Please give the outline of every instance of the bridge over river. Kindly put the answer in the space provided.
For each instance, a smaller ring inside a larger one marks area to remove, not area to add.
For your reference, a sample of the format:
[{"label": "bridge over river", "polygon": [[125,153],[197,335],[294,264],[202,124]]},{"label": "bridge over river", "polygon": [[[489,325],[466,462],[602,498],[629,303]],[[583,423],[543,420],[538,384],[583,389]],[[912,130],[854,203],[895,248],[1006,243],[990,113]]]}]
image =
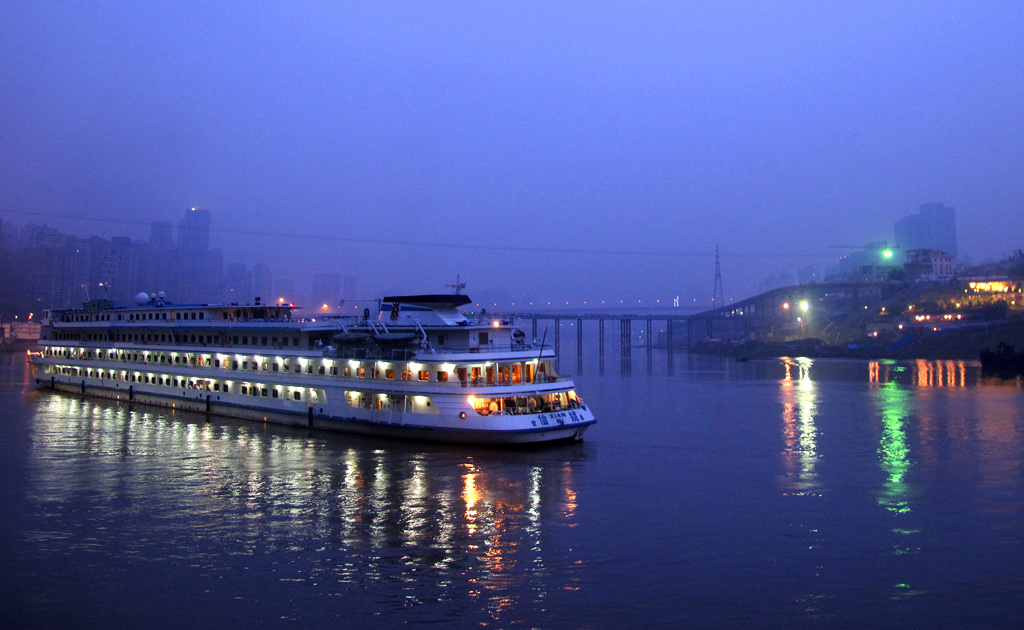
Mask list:
[{"label": "bridge over river", "polygon": [[[583,370],[584,321],[597,321],[600,366],[605,367],[606,322],[618,322],[620,357],[624,371],[631,363],[633,342],[643,342],[649,366],[654,345],[666,348],[670,355],[676,350],[690,351],[695,342],[719,338],[731,339],[770,338],[777,336],[799,336],[808,322],[822,322],[840,315],[848,315],[884,300],[896,289],[894,284],[877,282],[845,282],[799,285],[779,288],[715,309],[701,310],[694,305],[589,309],[511,310],[488,313],[493,316],[512,317],[532,322],[532,338],[541,339],[539,321],[553,321],[553,339],[548,339],[558,353],[561,348],[562,323],[567,320],[575,324],[578,369]],[[653,324],[665,322],[664,335],[659,339],[654,339]],[[633,322],[642,322],[646,333],[643,337],[633,334]]]},{"label": "bridge over river", "polygon": [[[531,321],[532,339],[545,339],[540,330],[540,321],[552,322],[553,335],[545,340],[559,353],[561,349],[562,324],[566,321],[575,323],[577,370],[583,369],[584,321],[596,321],[597,325],[600,368],[604,369],[606,350],[606,322],[618,322],[620,360],[623,370],[627,371],[632,363],[632,348],[635,341],[642,341],[646,348],[648,364],[652,361],[652,350],[656,342],[652,334],[654,322],[665,322],[665,335],[657,344],[667,347],[670,354],[678,349],[675,337],[681,326],[687,326],[686,347],[690,346],[692,319],[697,316],[698,307],[683,307],[625,308],[596,310],[558,309],[539,311],[501,311],[487,314],[499,317],[510,317]],[[634,321],[646,324],[644,337],[633,335]],[[543,335],[548,334],[546,326]]]}]

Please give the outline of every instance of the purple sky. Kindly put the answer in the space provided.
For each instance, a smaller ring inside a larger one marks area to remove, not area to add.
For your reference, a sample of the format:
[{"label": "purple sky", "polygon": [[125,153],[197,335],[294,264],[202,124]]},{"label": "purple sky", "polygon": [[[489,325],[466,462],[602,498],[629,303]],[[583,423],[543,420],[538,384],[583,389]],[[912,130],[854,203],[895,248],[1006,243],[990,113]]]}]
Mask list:
[{"label": "purple sky", "polygon": [[386,290],[434,292],[460,273],[472,290],[502,290],[515,300],[692,299],[711,302],[715,245],[720,246],[726,297],[745,298],[765,276],[809,265],[824,267],[845,251],[831,247],[893,238],[893,222],[936,200],[957,208],[961,254],[978,261],[1001,258],[1024,243],[1024,2],[574,2],[55,2],[11,0],[0,4],[0,216],[13,223],[44,222],[74,233],[147,237],[150,220],[179,218],[189,205],[208,208],[227,262],[267,263],[299,284],[316,272],[354,273],[370,295]]}]

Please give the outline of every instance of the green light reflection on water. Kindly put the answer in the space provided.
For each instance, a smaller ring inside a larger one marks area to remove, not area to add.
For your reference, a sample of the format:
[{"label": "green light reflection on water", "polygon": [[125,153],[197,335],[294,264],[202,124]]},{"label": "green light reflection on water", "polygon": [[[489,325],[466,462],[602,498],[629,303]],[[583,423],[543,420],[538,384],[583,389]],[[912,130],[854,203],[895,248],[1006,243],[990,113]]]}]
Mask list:
[{"label": "green light reflection on water", "polygon": [[878,500],[881,506],[892,512],[901,514],[911,511],[908,499],[909,487],[906,481],[906,477],[912,466],[906,432],[907,419],[911,414],[912,403],[910,394],[895,381],[881,384],[874,390],[882,421],[882,431],[878,453],[880,457],[880,464],[887,477]]}]

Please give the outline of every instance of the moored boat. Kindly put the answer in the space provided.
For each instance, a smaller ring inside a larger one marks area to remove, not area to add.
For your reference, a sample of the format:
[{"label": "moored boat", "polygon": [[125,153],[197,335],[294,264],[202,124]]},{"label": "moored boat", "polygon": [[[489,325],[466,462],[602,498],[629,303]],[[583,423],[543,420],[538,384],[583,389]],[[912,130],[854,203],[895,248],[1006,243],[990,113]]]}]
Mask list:
[{"label": "moored boat", "polygon": [[983,370],[990,371],[1015,372],[1020,372],[1024,373],[1024,352],[1016,352],[1013,346],[1001,341],[994,351],[984,350],[980,351],[980,360]]},{"label": "moored boat", "polygon": [[554,373],[555,350],[542,342],[528,342],[512,320],[465,316],[459,308],[471,302],[466,295],[388,296],[379,301],[376,315],[365,309],[361,317],[298,317],[292,304],[174,304],[161,295],[139,295],[134,306],[121,306],[95,299],[78,308],[45,311],[39,352],[29,354],[35,383],[58,390],[268,422],[389,437],[486,444],[511,444],[581,440],[586,429],[597,421],[577,394],[573,381]]}]

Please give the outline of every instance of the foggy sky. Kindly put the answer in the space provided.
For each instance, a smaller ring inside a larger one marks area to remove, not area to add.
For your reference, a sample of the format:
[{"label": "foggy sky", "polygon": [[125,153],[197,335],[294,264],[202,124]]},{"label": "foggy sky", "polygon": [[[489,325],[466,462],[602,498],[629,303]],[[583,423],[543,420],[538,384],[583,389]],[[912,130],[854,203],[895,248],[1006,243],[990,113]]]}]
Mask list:
[{"label": "foggy sky", "polygon": [[319,272],[354,273],[367,291],[441,292],[458,272],[473,290],[500,290],[520,300],[696,299],[711,302],[715,245],[721,248],[725,297],[746,298],[766,275],[832,263],[844,250],[832,247],[893,239],[893,222],[936,200],[956,208],[961,253],[979,262],[1023,248],[1024,152],[1024,4],[1017,2],[656,2],[650,3],[466,2],[55,2],[11,0],[0,4],[0,215],[5,221],[46,223],[72,233],[147,238],[150,220],[178,220],[188,206],[204,207],[213,214],[211,242],[225,248],[225,262],[266,263],[298,285]]}]

